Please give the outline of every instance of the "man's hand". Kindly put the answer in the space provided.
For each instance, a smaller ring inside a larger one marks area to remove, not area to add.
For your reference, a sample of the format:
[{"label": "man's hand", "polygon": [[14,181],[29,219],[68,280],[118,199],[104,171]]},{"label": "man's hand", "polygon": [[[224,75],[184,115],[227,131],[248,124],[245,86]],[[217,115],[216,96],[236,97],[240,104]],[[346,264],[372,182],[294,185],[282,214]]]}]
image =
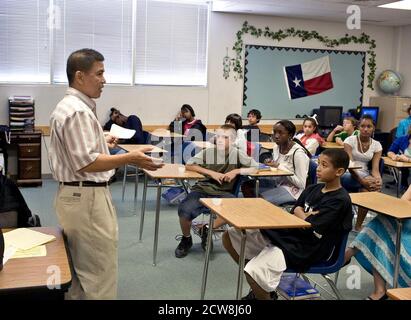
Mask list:
[{"label": "man's hand", "polygon": [[[140,168],[149,170],[154,171],[164,166],[163,160],[160,158],[156,158],[150,157],[146,155],[140,150],[134,150],[129,153],[130,164],[131,163],[136,165]],[[147,148],[141,148],[144,150]],[[147,150],[148,151],[151,149]]]},{"label": "man's hand", "polygon": [[238,174],[239,173],[235,171],[237,170],[232,170],[232,171],[225,173],[224,176],[223,181],[226,182],[230,183],[233,179],[235,179]]},{"label": "man's hand", "polygon": [[106,143],[107,143],[109,148],[112,149],[116,147],[117,147],[118,139],[119,141],[118,137],[113,136],[109,134],[107,134],[105,135]]},{"label": "man's hand", "polygon": [[217,172],[213,172],[209,173],[209,175],[212,179],[216,181],[221,185],[224,181],[224,179],[225,175]]}]

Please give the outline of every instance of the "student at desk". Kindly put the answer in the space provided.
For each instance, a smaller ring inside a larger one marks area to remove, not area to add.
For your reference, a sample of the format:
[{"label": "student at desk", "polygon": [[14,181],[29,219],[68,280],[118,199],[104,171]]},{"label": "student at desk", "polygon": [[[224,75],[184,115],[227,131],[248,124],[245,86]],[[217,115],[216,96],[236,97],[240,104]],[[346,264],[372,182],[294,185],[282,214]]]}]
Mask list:
[{"label": "student at desk", "polygon": [[[351,231],[352,217],[351,200],[346,190],[341,187],[340,178],[349,166],[349,158],[345,151],[338,149],[327,149],[319,157],[319,164],[317,168],[317,176],[323,183],[309,186],[299,197],[292,211],[294,215],[312,224],[310,228],[300,229],[247,230],[247,240],[245,250],[245,258],[248,262],[244,269],[246,278],[251,288],[250,293],[242,299],[259,299],[268,300],[276,298],[275,291],[280,281],[282,274],[286,268],[291,268],[299,272],[304,272],[312,265],[329,257],[335,245],[339,243],[346,232]],[[241,232],[235,228],[231,228],[223,234],[223,244],[233,259],[238,263],[241,240]]]},{"label": "student at desk", "polygon": [[400,121],[397,128],[396,133],[396,138],[407,135],[407,132],[410,130],[411,126],[411,104],[407,109],[407,111],[408,117],[405,118]]},{"label": "student at desk", "polygon": [[330,133],[327,138],[328,143],[329,142],[335,142],[340,145],[343,146],[344,144],[344,140],[353,135],[356,136],[360,133],[357,129],[356,131],[357,122],[355,118],[351,117],[346,117],[343,121],[343,126],[339,125],[334,128]]},{"label": "student at desk", "polygon": [[248,112],[247,117],[248,121],[248,125],[243,126],[243,129],[246,130],[246,137],[248,142],[254,141],[254,142],[259,140],[260,130],[258,126],[258,124],[261,120],[262,116],[260,111],[256,109],[253,109]]},{"label": "student at desk", "polygon": [[318,129],[318,125],[317,121],[315,117],[309,117],[304,119],[303,124],[303,132],[296,135],[296,138],[299,139],[304,146],[312,155],[316,154],[318,148],[324,143],[324,139],[319,135]]},{"label": "student at desk", "polygon": [[[407,135],[396,138],[390,147],[386,155],[394,161],[405,162],[411,162],[411,127]],[[401,186],[405,191],[408,187],[409,168],[401,168],[402,176]]]},{"label": "student at desk", "polygon": [[[351,160],[361,165],[361,169],[350,170],[350,172],[343,175],[342,180],[343,187],[350,192],[359,192],[380,191],[382,186],[382,178],[380,172],[380,163],[382,151],[382,147],[380,143],[372,138],[373,133],[375,129],[375,124],[372,117],[368,115],[364,115],[360,120],[360,134],[357,136],[351,136],[344,141],[344,149],[349,155]],[[360,231],[368,210],[363,208],[359,208],[355,227],[355,231]],[[367,169],[370,162],[371,164],[371,170]]]},{"label": "student at desk", "polygon": [[[297,200],[303,191],[306,185],[307,177],[309,166],[309,153],[304,147],[298,139],[293,138],[295,134],[296,128],[294,124],[288,120],[281,120],[274,125],[273,130],[273,137],[276,144],[273,149],[272,154],[272,158],[266,159],[265,164],[274,168],[283,169],[292,173],[292,176],[273,178],[260,178],[260,195],[268,201],[276,205],[280,205]],[[242,190],[245,197],[254,197],[255,193],[252,189],[255,181],[250,181],[242,184]]]},{"label": "student at desk", "polygon": [[119,110],[113,107],[110,111],[110,120],[103,126],[103,130],[110,131],[112,124],[115,124],[119,126],[127,129],[131,129],[136,131],[134,135],[129,139],[120,142],[126,144],[145,144],[145,142],[142,125],[141,120],[135,115],[126,116],[122,114]]},{"label": "student at desk", "polygon": [[[237,178],[240,173],[245,173],[239,169],[254,167],[254,171],[259,164],[233,145],[236,137],[236,131],[229,125],[224,125],[216,132],[216,148],[208,148],[203,150],[187,161],[186,166],[187,170],[193,171],[207,176],[207,179],[198,181],[192,188],[190,193],[180,204],[178,208],[178,212],[182,234],[180,242],[175,251],[175,257],[180,258],[185,257],[192,246],[191,227],[192,221],[201,214],[207,211],[206,207],[200,203],[199,198],[206,198],[235,197],[232,193]],[[202,240],[201,244],[203,249],[206,250],[208,228],[204,225],[201,230],[200,235]],[[215,222],[214,227],[217,227]]]},{"label": "student at desk", "polygon": [[[374,290],[367,298],[367,300],[385,300],[388,298],[386,294],[386,283],[392,284],[394,272],[395,241],[397,229],[396,223],[394,219],[381,215],[377,215],[374,219],[369,222],[357,236],[346,251],[345,258],[347,265],[354,255],[357,260],[374,278]],[[405,219],[403,225],[401,239],[401,251],[398,283],[400,287],[411,287],[411,219]],[[411,185],[401,198],[405,200],[411,201]]]},{"label": "student at desk", "polygon": [[195,112],[193,108],[188,104],[184,104],[181,108],[179,113],[177,114],[175,118],[169,125],[169,131],[174,132],[187,136],[192,136],[192,140],[196,140],[201,141],[205,140],[206,132],[206,128],[200,119],[195,119]]}]

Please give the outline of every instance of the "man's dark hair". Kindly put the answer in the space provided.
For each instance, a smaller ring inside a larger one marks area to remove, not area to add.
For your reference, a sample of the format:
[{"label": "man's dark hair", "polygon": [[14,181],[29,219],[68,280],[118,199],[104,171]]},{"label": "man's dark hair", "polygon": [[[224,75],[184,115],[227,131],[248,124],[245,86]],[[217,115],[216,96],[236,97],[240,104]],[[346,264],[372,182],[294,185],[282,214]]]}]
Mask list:
[{"label": "man's dark hair", "polygon": [[66,71],[69,84],[70,85],[73,83],[76,71],[81,71],[86,72],[90,70],[95,62],[97,61],[101,62],[104,61],[104,56],[100,53],[95,50],[86,48],[85,49],[81,49],[74,52],[68,57]]},{"label": "man's dark hair", "polygon": [[235,113],[232,113],[227,116],[225,120],[225,123],[230,122],[234,124],[235,128],[235,130],[241,129],[242,127],[242,119],[240,115]]},{"label": "man's dark hair", "polygon": [[261,120],[262,116],[260,111],[256,109],[252,109],[248,112],[247,117],[251,114],[255,116],[257,119],[257,123]]},{"label": "man's dark hair", "polygon": [[195,113],[193,108],[189,105],[188,104],[184,104],[183,106],[182,104],[181,110],[182,112],[187,111],[189,111],[191,113],[192,117],[195,117]]},{"label": "man's dark hair", "polygon": [[345,170],[347,170],[349,166],[349,160],[350,162],[349,156],[345,150],[341,149],[326,149],[320,154],[327,156],[330,160],[333,167],[337,169],[342,168]]}]

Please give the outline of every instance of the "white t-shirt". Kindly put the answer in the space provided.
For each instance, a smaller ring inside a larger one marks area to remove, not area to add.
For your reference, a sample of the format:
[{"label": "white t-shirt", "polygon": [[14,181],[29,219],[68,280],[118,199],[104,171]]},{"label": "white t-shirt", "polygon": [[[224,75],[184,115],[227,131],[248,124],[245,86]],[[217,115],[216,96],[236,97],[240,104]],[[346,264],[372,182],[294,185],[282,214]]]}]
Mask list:
[{"label": "white t-shirt", "polygon": [[[308,138],[305,142],[304,147],[309,151],[311,155],[315,155],[317,150],[319,146],[319,143],[317,139],[313,138]],[[296,135],[296,138],[300,140],[301,142],[301,139],[304,135],[304,133],[301,133]]]},{"label": "white t-shirt", "polygon": [[238,129],[237,132],[237,136],[234,144],[235,146],[246,154],[247,154],[247,143],[246,134],[247,130],[242,129]]},{"label": "white t-shirt", "polygon": [[361,165],[362,168],[356,171],[360,177],[364,177],[369,175],[368,164],[372,159],[375,153],[382,151],[382,145],[377,141],[371,138],[371,144],[368,150],[364,154],[359,150],[358,146],[359,136],[351,136],[344,140],[344,144],[349,144],[352,148],[352,155],[353,159],[351,159],[357,163],[355,164]]},{"label": "white t-shirt", "polygon": [[279,146],[275,145],[272,152],[273,160],[279,163],[278,169],[285,170],[293,173],[292,176],[279,177],[277,181],[278,181],[280,186],[282,186],[297,200],[305,188],[309,166],[309,158],[303,148],[299,144],[295,143],[285,156],[279,152]]}]

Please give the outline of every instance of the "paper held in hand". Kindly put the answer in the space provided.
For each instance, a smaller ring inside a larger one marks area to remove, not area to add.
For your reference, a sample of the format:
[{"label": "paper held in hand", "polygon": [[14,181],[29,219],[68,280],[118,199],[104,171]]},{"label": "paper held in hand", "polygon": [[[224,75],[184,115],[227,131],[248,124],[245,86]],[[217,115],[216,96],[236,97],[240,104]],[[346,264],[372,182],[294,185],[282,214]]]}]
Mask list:
[{"label": "paper held in hand", "polygon": [[120,139],[129,139],[134,136],[134,135],[136,131],[131,129],[127,129],[119,126],[115,124],[112,124],[110,131],[110,135],[114,136]]}]

